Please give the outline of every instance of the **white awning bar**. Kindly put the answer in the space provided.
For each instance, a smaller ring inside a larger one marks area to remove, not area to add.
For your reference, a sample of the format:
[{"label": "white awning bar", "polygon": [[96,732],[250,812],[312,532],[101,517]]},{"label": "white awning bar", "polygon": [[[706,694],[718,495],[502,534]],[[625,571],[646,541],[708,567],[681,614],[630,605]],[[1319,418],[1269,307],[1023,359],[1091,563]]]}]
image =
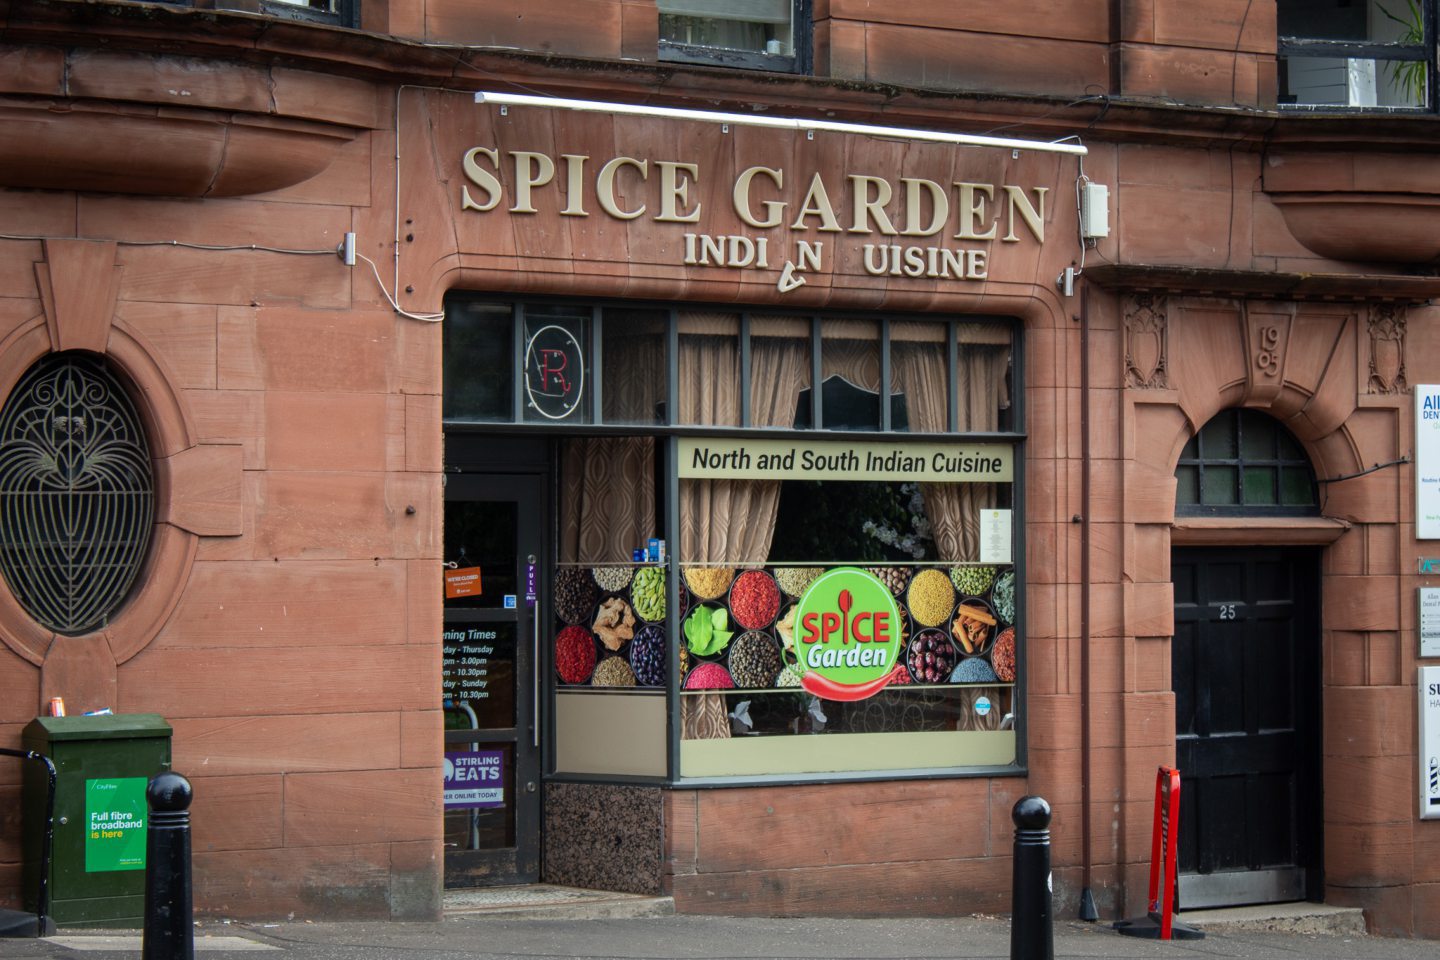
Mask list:
[{"label": "white awning bar", "polygon": [[910,140],[1085,156],[1089,152],[1085,146],[1068,138],[1064,141],[1037,141],[823,120],[790,118],[690,109],[479,91],[474,94],[476,104],[488,103],[505,106],[528,106],[728,124],[806,131],[824,131],[899,140]]}]

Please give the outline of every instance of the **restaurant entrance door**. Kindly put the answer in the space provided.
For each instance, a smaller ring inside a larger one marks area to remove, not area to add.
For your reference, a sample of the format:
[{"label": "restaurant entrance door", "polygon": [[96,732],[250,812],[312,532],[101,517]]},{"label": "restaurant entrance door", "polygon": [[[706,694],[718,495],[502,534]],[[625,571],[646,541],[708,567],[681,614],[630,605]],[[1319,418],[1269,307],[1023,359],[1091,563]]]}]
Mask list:
[{"label": "restaurant entrance door", "polygon": [[540,877],[540,710],[536,603],[543,561],[543,475],[502,475],[459,472],[447,474],[444,540],[445,582],[443,653],[445,808],[445,886],[454,887],[531,883]]}]

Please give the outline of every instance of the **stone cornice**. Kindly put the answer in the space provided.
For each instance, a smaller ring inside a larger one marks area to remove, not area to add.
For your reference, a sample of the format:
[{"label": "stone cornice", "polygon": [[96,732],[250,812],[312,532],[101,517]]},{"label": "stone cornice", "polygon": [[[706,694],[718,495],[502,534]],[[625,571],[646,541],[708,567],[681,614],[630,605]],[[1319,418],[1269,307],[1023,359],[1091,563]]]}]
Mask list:
[{"label": "stone cornice", "polygon": [[[904,88],[880,83],[758,73],[698,66],[566,57],[549,54],[429,43],[366,32],[239,13],[135,3],[98,3],[91,0],[0,0],[0,43],[11,47],[32,44],[226,60],[246,64],[277,65],[367,80],[384,85],[412,84],[464,90],[495,89],[716,109],[770,110],[778,114],[914,126],[1047,139],[1080,134],[1087,142],[1123,141],[1258,150],[1272,143],[1359,150],[1381,149],[1432,153],[1440,149],[1440,116],[1298,114],[1098,95],[1039,97]],[[11,92],[18,73],[7,76],[0,46],[0,93]]]},{"label": "stone cornice", "polygon": [[1374,300],[1421,303],[1440,297],[1440,277],[1402,274],[1350,274],[1266,272],[1199,268],[1170,264],[1100,264],[1086,267],[1082,276],[1102,288],[1118,290],[1151,291],[1244,298],[1272,298],[1292,300],[1366,301]]}]

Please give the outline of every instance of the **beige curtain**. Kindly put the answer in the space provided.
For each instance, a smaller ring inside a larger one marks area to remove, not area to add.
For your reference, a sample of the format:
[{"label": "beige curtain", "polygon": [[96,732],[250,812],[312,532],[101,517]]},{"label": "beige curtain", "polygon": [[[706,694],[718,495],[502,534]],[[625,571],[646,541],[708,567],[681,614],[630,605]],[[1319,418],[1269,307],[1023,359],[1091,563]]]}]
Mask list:
[{"label": "beige curtain", "polygon": [[[758,564],[766,561],[772,540],[780,492],[780,481],[688,479],[682,483],[680,493],[680,554],[682,563]],[[679,422],[708,425],[731,425],[740,423],[740,369],[738,337],[728,335],[729,325],[716,315],[694,314],[681,319],[681,328],[697,331],[680,337]],[[751,421],[755,427],[792,425],[800,393],[808,383],[808,342],[802,338],[756,335],[751,339]],[[730,731],[724,697],[718,694],[682,697],[682,738],[691,740],[729,737]],[[752,331],[785,332],[786,321],[752,317]]]},{"label": "beige curtain", "polygon": [[[724,480],[686,480],[681,487],[680,562],[698,563],[759,564],[768,558],[780,493],[780,481]],[[740,418],[738,338],[697,334],[680,338],[681,378],[679,400],[681,422],[705,425],[738,425]],[[808,344],[803,338],[752,336],[751,361],[751,419],[754,427],[791,426],[801,391],[808,385]],[[764,317],[752,318],[754,327],[769,322]],[[697,315],[692,320],[709,319],[709,315]]]},{"label": "beige curtain", "polygon": [[564,440],[561,447],[560,558],[561,563],[629,563],[633,549],[657,534],[654,471],[654,439],[649,437],[591,437]]},{"label": "beige curtain", "polygon": [[[947,371],[948,353],[945,344],[919,342],[894,338],[891,349],[895,388],[905,393],[910,427],[915,432],[943,432],[947,429],[948,411]],[[998,496],[994,484],[959,483],[955,484],[922,484],[922,491],[940,559],[952,562],[979,560],[979,511],[995,506]],[[958,387],[960,430],[965,431],[990,431],[999,428],[999,410],[1008,405],[1005,376],[1009,353],[1008,346],[962,344],[959,353]]]},{"label": "beige curtain", "polygon": [[646,318],[629,318],[621,332],[614,333],[607,322],[603,358],[604,369],[613,372],[605,376],[602,404],[604,420],[608,423],[655,423],[657,406],[666,398],[666,361],[667,341],[665,321]]},{"label": "beige curtain", "polygon": [[[655,440],[651,437],[590,437],[562,441],[559,558],[562,563],[623,563],[631,561],[633,548],[658,535],[655,493]],[[604,361],[607,369],[637,371],[640,375],[607,377],[603,398],[604,417],[607,422],[654,422],[656,405],[665,398],[665,340],[663,321],[630,320],[624,329],[606,335]]]},{"label": "beige curtain", "polygon": [[[894,386],[905,394],[911,431],[941,433],[947,428],[948,412],[947,372],[948,354],[945,342],[934,343],[892,336],[891,350]],[[997,492],[994,484],[957,483],[920,485],[940,560],[951,562],[979,560],[979,512],[996,504]],[[962,331],[958,369],[959,421],[961,431],[987,431],[999,428],[999,411],[1009,405],[1005,374],[1009,358],[1008,340],[1002,345],[969,342]],[[957,725],[958,730],[999,730],[1007,704],[1006,689],[998,688],[967,688],[961,692]],[[975,709],[982,696],[991,705],[983,717]],[[891,333],[903,332],[898,322]]]}]

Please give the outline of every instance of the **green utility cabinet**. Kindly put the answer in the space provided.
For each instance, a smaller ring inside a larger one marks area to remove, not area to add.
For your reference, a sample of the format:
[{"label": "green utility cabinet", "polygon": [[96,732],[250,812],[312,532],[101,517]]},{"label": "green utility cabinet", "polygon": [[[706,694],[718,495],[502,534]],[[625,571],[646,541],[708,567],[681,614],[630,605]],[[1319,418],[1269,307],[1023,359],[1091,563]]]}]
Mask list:
[{"label": "green utility cabinet", "polygon": [[[22,747],[47,755],[57,768],[54,839],[50,868],[50,914],[60,927],[138,927],[143,925],[147,810],[146,787],[151,776],[170,768],[172,728],[157,714],[39,717],[23,728]],[[40,764],[27,764],[22,791],[24,822],[24,888],[26,897],[35,897],[43,839],[47,778]]]}]

